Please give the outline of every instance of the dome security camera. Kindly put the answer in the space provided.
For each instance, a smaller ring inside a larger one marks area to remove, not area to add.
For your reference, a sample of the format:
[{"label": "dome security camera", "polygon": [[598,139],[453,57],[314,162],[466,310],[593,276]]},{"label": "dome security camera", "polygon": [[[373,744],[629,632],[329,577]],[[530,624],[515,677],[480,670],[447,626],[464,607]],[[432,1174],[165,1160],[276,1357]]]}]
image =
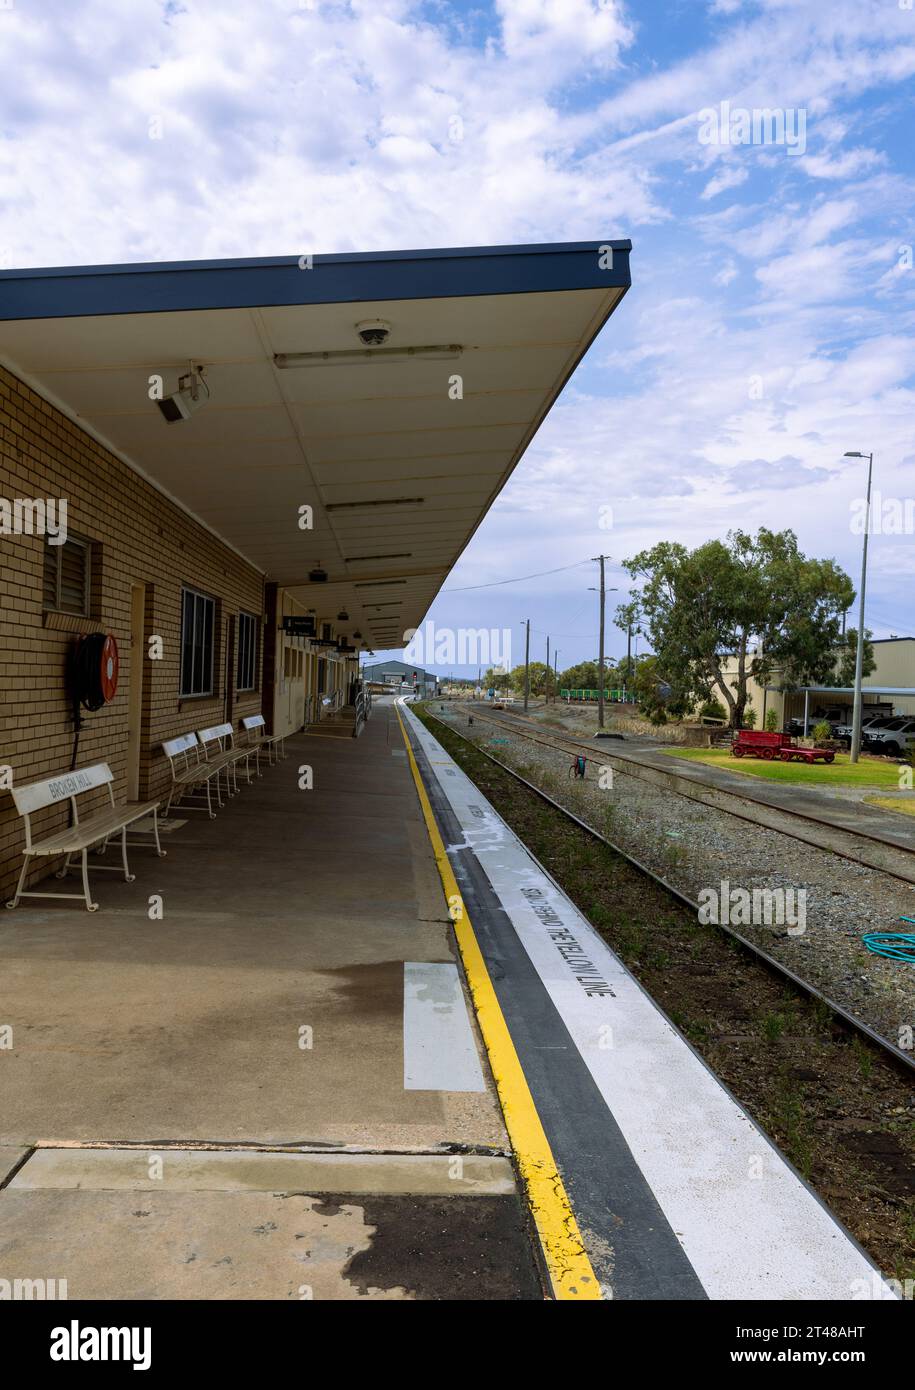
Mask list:
[{"label": "dome security camera", "polygon": [[391,332],[391,326],[389,322],[379,319],[362,321],[356,325],[356,331],[362,344],[367,347],[375,347],[380,346],[387,342]]}]

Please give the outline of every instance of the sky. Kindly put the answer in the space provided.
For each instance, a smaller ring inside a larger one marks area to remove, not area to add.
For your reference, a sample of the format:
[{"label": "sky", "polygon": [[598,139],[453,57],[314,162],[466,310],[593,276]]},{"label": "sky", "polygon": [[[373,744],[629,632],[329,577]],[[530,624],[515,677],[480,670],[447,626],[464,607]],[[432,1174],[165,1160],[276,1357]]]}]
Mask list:
[{"label": "sky", "polygon": [[[736,528],[793,526],[805,553],[835,557],[858,583],[865,465],[842,454],[874,451],[875,521],[869,553],[867,622],[877,636],[910,635],[915,553],[913,100],[915,13],[912,0],[508,0],[477,4],[398,0],[200,0],[0,0],[0,265],[9,267],[632,238],[632,288],[580,366],[429,612],[437,630],[484,627],[512,633],[511,663],[523,659],[522,620],[531,619],[532,657],[543,660],[547,634],[562,667],[597,654],[597,554],[606,554],[611,609],[632,587],[621,561],[662,539],[694,546]],[[764,143],[753,112],[779,112],[778,141]],[[609,626],[608,654],[625,655],[625,635]]]}]

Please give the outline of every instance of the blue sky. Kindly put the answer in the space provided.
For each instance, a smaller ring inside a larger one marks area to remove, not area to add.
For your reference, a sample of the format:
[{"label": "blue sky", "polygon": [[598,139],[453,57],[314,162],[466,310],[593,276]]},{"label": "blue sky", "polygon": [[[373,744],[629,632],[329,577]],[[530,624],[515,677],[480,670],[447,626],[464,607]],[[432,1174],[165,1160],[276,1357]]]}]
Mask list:
[{"label": "blue sky", "polygon": [[[862,465],[841,458],[845,449],[875,450],[875,486],[888,507],[915,497],[912,138],[915,13],[906,0],[506,0],[478,5],[394,0],[168,3],[151,0],[0,0],[0,55],[8,78],[0,86],[0,263],[17,266],[543,241],[631,236],[633,288],[576,375],[431,610],[437,627],[510,627],[531,616],[536,656],[550,631],[565,664],[596,652],[596,565],[574,564],[602,551],[612,556],[608,584],[628,587],[619,560],[662,538],[695,545],[730,528],[793,525],[805,551],[834,556],[857,578],[861,540],[851,522],[863,485]],[[892,520],[872,539],[868,619],[877,636],[912,632],[913,534],[891,534]],[[804,145],[702,143],[700,113],[726,100],[735,109],[804,113]],[[542,580],[475,590],[466,587],[573,565]],[[464,140],[447,138],[453,116],[462,118]],[[622,654],[625,638],[611,630],[609,652]]]}]

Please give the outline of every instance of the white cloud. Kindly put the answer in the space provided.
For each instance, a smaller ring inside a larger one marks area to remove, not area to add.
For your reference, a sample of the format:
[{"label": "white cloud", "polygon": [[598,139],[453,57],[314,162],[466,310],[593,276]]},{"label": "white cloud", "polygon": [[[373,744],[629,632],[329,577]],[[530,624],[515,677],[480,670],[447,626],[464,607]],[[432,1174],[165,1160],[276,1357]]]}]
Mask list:
[{"label": "white cloud", "polygon": [[726,166],[707,183],[700,196],[703,200],[707,200],[728,189],[737,187],[744,183],[749,176],[746,167],[739,165]]},{"label": "white cloud", "polygon": [[885,163],[885,156],[872,149],[859,148],[847,151],[834,157],[830,154],[808,155],[800,158],[799,163],[804,172],[816,178],[840,180],[848,178],[868,168]]},{"label": "white cloud", "polygon": [[[594,0],[506,0],[478,9],[395,0],[265,0],[202,6],[114,0],[20,0],[0,17],[5,67],[17,77],[0,88],[0,255],[19,266],[634,236],[633,287],[461,563],[469,583],[485,568],[525,574],[532,550],[557,562],[609,548],[619,557],[667,535],[695,544],[734,525],[791,520],[809,550],[831,549],[851,568],[856,553],[846,520],[852,474],[837,462],[845,448],[876,448],[886,494],[910,477],[915,270],[903,268],[897,248],[911,240],[912,182],[880,143],[880,114],[867,100],[900,101],[900,84],[915,73],[915,24],[895,6],[878,0],[834,0],[822,5],[717,2],[710,40],[674,61],[656,54],[640,6]],[[695,113],[720,103],[808,110],[808,154],[790,159],[782,149],[702,147]],[[901,630],[905,609],[889,563],[875,570],[874,601]],[[598,509],[610,503],[617,515],[610,538],[597,528]],[[790,517],[780,497],[794,480]]]}]

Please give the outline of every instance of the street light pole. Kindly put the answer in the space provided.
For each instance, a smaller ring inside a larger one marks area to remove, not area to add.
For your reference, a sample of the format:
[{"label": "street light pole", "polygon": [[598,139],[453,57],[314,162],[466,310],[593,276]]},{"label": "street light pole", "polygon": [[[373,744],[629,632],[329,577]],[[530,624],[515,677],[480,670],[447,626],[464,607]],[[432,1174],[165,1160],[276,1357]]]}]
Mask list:
[{"label": "street light pole", "polygon": [[862,563],[859,602],[859,616],[856,649],[852,735],[850,753],[850,762],[858,763],[861,742],[862,722],[862,686],[865,610],[865,595],[872,475],[873,453],[867,454],[856,451],[849,451],[844,455],[851,458],[868,459],[868,469],[865,520],[862,554]]},{"label": "street light pole", "polygon": [[524,709],[525,715],[528,711],[529,698],[530,690],[529,657],[530,635],[530,619],[526,619],[525,669],[524,694]]},{"label": "street light pole", "polygon": [[605,601],[605,561],[608,557],[601,555],[596,558],[600,566],[600,613],[599,636],[599,671],[598,694],[598,726],[603,730],[605,723],[604,700]]}]

